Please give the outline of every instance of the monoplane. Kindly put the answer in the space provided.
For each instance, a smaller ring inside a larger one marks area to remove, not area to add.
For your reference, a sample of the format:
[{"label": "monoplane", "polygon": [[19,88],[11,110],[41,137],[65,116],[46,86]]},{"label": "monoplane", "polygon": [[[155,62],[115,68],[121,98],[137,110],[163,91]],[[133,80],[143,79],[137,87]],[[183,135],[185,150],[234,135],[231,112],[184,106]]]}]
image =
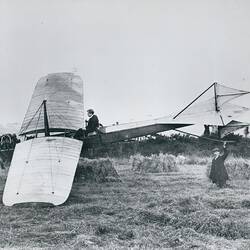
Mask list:
[{"label": "monoplane", "polygon": [[236,128],[250,125],[246,123],[242,124],[232,118],[236,115],[247,111],[250,109],[233,106],[229,103],[233,99],[249,93],[250,92],[227,88],[215,83],[208,88],[202,95],[210,89],[214,88],[215,97],[207,102],[202,104],[193,104],[199,99],[200,95],[184,109],[176,115],[172,115],[140,122],[135,122],[101,127],[93,134],[86,136],[84,135],[76,136],[78,130],[84,127],[83,84],[82,79],[78,75],[71,73],[53,73],[41,78],[36,85],[19,133],[21,139],[20,143],[12,143],[10,147],[6,147],[0,151],[2,155],[8,154],[12,157],[3,195],[3,203],[8,206],[20,203],[29,202],[44,202],[59,205],[66,201],[70,193],[77,165],[82,148],[93,147],[99,144],[104,145],[111,143],[128,140],[134,138],[150,135],[165,131],[174,130],[195,124],[197,121],[197,117],[203,121],[203,124],[210,126],[220,126],[220,129],[225,135],[228,130],[232,131]]}]

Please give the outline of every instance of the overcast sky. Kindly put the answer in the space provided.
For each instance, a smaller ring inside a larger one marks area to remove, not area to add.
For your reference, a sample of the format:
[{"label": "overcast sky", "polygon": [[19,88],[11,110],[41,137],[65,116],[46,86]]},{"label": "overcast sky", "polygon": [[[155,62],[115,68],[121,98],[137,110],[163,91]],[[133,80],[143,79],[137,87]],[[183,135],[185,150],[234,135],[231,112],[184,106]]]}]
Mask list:
[{"label": "overcast sky", "polygon": [[[0,89],[1,93],[0,104],[0,124],[5,124],[11,122],[22,122],[35,85],[39,78],[49,73],[58,72],[75,72],[83,78],[85,95],[84,93],[85,108],[94,108],[103,124],[111,124],[116,121],[125,122],[147,119],[170,114],[178,111],[203,90],[216,81],[235,88],[250,90],[250,1],[245,0],[139,0],[6,0],[0,0]],[[240,103],[250,107],[250,99],[245,97]]]}]

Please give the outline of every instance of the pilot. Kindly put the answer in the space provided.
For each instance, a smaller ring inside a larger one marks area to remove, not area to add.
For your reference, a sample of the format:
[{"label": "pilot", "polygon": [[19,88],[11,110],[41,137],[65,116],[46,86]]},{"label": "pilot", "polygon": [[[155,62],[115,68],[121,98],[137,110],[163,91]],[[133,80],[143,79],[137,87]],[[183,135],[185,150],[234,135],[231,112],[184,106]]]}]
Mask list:
[{"label": "pilot", "polygon": [[87,114],[89,118],[89,120],[85,122],[87,122],[86,131],[85,130],[86,137],[89,133],[96,132],[99,126],[99,122],[98,117],[94,114],[94,110],[93,109],[89,109],[88,111],[87,109]]}]

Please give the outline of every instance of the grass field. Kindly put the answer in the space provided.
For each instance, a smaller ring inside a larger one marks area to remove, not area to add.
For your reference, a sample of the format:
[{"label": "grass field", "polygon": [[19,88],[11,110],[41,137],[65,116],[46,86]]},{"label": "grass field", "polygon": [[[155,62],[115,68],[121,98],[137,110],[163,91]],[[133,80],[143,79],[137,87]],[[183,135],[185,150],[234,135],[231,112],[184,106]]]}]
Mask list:
[{"label": "grass field", "polygon": [[[208,181],[206,174],[206,164],[182,164],[178,166],[179,172],[145,174],[133,173],[129,160],[115,160],[115,166],[120,176],[120,182],[108,182],[99,184],[78,182],[74,183],[72,191],[68,200],[64,205],[56,207],[47,205],[25,204],[13,207],[5,207],[0,201],[0,247],[10,249],[37,249],[41,248],[52,249],[156,249],[250,249],[250,180],[230,180],[228,188],[219,189]],[[0,181],[0,199],[2,197],[6,172],[2,171]]]}]

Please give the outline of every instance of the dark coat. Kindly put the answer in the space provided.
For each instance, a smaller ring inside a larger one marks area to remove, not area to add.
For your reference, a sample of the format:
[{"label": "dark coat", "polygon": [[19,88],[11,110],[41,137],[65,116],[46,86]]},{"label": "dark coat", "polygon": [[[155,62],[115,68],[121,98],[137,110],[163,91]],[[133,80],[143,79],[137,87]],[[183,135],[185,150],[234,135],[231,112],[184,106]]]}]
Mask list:
[{"label": "dark coat", "polygon": [[210,173],[209,177],[212,181],[214,183],[218,186],[221,187],[223,187],[228,179],[229,179],[227,171],[225,167],[224,162],[228,155],[228,152],[226,148],[225,147],[223,155],[218,156],[218,157],[213,159]]},{"label": "dark coat", "polygon": [[99,121],[97,116],[95,115],[93,115],[88,121],[86,128],[86,132],[89,133],[96,131],[99,126]]}]

